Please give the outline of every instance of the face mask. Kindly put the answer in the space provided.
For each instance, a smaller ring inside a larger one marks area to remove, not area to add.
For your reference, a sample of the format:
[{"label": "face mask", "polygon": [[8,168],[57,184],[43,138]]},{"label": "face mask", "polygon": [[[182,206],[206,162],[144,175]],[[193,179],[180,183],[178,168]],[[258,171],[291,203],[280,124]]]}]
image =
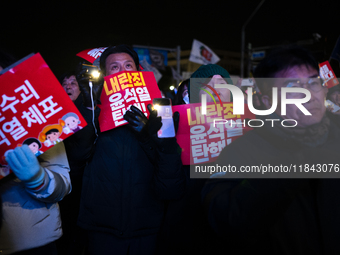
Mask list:
[{"label": "face mask", "polygon": [[183,96],[183,101],[187,104],[191,103],[189,101],[189,97],[187,94],[184,98]]}]

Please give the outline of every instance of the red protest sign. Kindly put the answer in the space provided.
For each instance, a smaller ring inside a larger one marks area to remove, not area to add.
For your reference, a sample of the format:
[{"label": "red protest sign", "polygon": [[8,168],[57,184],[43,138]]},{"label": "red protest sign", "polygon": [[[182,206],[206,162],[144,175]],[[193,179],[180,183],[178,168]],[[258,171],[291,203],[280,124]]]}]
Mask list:
[{"label": "red protest sign", "polygon": [[325,84],[328,87],[326,88],[330,88],[339,84],[338,80],[335,75],[334,72],[331,67],[328,61],[322,62],[324,63],[319,64],[320,70],[320,75],[323,80],[324,78]]},{"label": "red protest sign", "polygon": [[1,91],[0,106],[0,160],[1,164],[0,173],[0,179],[9,174],[9,168],[5,159],[7,152],[23,144],[27,144],[37,157],[47,150],[83,127],[88,125],[43,59],[39,53],[38,53],[13,67],[0,76]]},{"label": "red protest sign", "polygon": [[176,135],[177,141],[182,149],[182,163],[185,165],[189,165],[212,162],[216,160],[223,148],[252,129],[246,125],[244,125],[245,119],[254,119],[255,115],[251,113],[247,107],[245,107],[245,115],[233,115],[233,103],[227,103],[217,104],[211,103],[207,103],[207,113],[204,115],[201,114],[201,103],[192,104],[173,106],[173,112],[178,111],[180,114],[180,119],[178,131]]},{"label": "red protest sign", "polygon": [[176,133],[176,138],[177,142],[181,148],[182,149],[181,156],[182,161],[183,165],[190,165],[190,128],[189,124],[190,108],[190,104],[186,104],[184,105],[180,105],[172,106],[172,112],[179,112],[179,116],[180,116],[179,120],[178,129]]},{"label": "red protest sign", "polygon": [[78,56],[92,63],[93,64],[96,59],[100,57],[103,52],[104,52],[107,47],[101,47],[99,48],[87,49],[76,54],[76,56]]},{"label": "red protest sign", "polygon": [[152,104],[152,100],[155,98],[161,98],[161,94],[155,79],[153,72],[129,71],[122,71],[109,76],[104,77],[104,81],[103,90],[101,96],[101,106],[100,104],[101,112],[99,118],[99,124],[102,132],[127,124],[123,117],[124,113],[133,105],[140,109],[146,116],[150,115],[147,109],[147,104]]}]

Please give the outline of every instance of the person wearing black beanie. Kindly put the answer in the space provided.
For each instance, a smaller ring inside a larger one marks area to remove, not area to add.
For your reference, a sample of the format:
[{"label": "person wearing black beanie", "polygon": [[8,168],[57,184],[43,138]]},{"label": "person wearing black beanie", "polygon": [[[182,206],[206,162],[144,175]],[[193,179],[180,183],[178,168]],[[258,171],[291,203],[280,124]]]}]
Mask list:
[{"label": "person wearing black beanie", "polygon": [[138,55],[133,49],[133,48],[128,45],[124,44],[116,46],[110,46],[104,51],[100,57],[100,68],[103,74],[105,74],[107,71],[107,67],[108,67],[106,62],[109,56],[113,54],[124,53],[130,55],[134,62],[135,66],[138,71],[140,70],[139,65],[139,60]]},{"label": "person wearing black beanie", "polygon": [[[81,199],[78,220],[78,225],[88,232],[88,250],[90,254],[155,254],[157,237],[161,227],[166,210],[166,201],[180,198],[184,191],[185,183],[185,177],[182,169],[181,150],[175,138],[157,138],[157,132],[162,125],[161,119],[157,117],[157,112],[147,105],[149,112],[148,118],[134,105],[122,112],[124,119],[129,123],[97,134],[93,126],[89,125],[73,135],[81,141],[74,150],[70,151],[69,157],[75,160],[88,160],[84,172]],[[139,62],[137,53],[128,45],[109,46],[100,57],[100,66],[103,76],[110,76],[125,71],[139,72]],[[87,104],[79,110],[82,113],[90,110]],[[78,81],[80,88],[90,85]],[[122,108],[116,103],[112,102],[111,107]],[[84,117],[87,123],[92,123],[92,118]],[[125,88],[125,92],[132,92],[135,88]],[[97,123],[98,117],[96,115],[93,122]]]}]

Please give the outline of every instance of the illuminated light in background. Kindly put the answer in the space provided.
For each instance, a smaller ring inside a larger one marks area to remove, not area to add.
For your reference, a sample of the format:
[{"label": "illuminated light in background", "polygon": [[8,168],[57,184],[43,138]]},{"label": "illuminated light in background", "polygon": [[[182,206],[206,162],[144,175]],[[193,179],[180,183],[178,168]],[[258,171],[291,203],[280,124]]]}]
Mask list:
[{"label": "illuminated light in background", "polygon": [[98,78],[100,75],[101,74],[97,71],[93,71],[91,74],[92,77],[94,78]]},{"label": "illuminated light in background", "polygon": [[157,104],[153,105],[153,107],[156,111],[157,110],[159,109],[159,106],[160,105]]}]

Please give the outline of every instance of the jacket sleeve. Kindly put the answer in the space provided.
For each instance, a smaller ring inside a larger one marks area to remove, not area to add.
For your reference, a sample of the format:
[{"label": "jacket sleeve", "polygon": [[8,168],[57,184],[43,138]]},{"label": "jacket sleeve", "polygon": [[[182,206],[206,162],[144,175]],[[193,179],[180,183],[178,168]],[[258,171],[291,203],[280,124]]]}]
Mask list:
[{"label": "jacket sleeve", "polygon": [[185,174],[182,168],[181,153],[181,149],[177,143],[176,138],[163,138],[161,143],[156,146],[156,163],[155,167],[156,169],[153,180],[154,188],[156,193],[160,199],[164,200],[179,199],[184,192],[185,188]]},{"label": "jacket sleeve", "polygon": [[38,158],[42,167],[43,167],[46,172],[44,185],[38,190],[26,189],[29,194],[38,200],[43,202],[50,203],[54,203],[59,201],[63,199],[63,197],[70,193],[71,189],[71,183],[69,173],[69,166],[63,142],[56,145],[41,155]]}]

